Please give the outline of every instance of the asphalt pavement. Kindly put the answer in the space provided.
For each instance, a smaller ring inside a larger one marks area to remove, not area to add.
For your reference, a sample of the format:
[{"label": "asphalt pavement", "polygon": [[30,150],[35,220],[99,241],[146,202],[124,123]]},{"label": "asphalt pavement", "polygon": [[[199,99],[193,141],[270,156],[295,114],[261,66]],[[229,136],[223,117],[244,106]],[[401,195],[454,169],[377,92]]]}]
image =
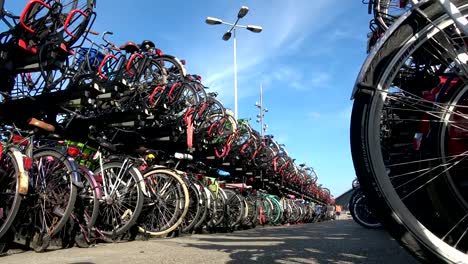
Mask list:
[{"label": "asphalt pavement", "polygon": [[407,253],[383,230],[369,230],[361,227],[352,220],[338,220],[311,224],[305,224],[275,227],[258,227],[254,229],[225,234],[209,234],[185,236],[176,238],[157,239],[146,241],[123,242],[108,244],[100,244],[88,249],[77,248],[52,250],[45,253],[25,252],[16,252],[0,258],[0,264],[53,264],[57,263],[78,264],[94,264],[109,263],[113,264],[166,263],[175,263],[179,264],[192,263],[200,264],[211,263],[327,263],[341,264],[368,263],[384,264],[389,263],[412,264],[417,262]]}]

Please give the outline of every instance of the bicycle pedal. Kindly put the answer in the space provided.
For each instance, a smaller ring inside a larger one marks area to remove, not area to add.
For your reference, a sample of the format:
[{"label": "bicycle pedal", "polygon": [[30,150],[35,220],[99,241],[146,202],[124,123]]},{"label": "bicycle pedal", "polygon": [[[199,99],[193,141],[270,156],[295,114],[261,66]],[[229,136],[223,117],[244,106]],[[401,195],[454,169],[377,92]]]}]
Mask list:
[{"label": "bicycle pedal", "polygon": [[122,221],[123,220],[127,219],[128,221],[127,216],[130,216],[131,218],[132,212],[130,209],[127,209],[121,217]]}]

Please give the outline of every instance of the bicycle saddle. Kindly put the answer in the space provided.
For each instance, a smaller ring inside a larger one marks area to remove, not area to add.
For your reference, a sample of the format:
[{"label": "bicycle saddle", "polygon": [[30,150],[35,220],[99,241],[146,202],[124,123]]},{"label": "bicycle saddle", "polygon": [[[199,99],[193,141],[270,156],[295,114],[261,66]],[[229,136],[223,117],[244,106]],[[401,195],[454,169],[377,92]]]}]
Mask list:
[{"label": "bicycle saddle", "polygon": [[140,45],[141,49],[145,50],[149,50],[151,48],[155,48],[155,46],[154,42],[153,42],[149,40],[143,40],[143,41]]},{"label": "bicycle saddle", "polygon": [[130,53],[136,52],[140,50],[139,46],[135,43],[131,41],[127,41],[126,43],[119,47],[120,50],[124,50],[125,52]]},{"label": "bicycle saddle", "polygon": [[28,120],[28,124],[35,127],[42,129],[48,132],[53,132],[55,131],[55,127],[52,125],[43,121],[39,120],[35,118],[31,118]]},{"label": "bicycle saddle", "polygon": [[116,143],[114,144],[110,142],[102,137],[96,137],[95,139],[98,144],[104,148],[112,151],[115,152],[119,149],[118,148],[122,147],[126,144],[120,143]]},{"label": "bicycle saddle", "polygon": [[176,162],[174,160],[170,159],[169,159],[165,161],[164,164],[164,165],[168,167],[172,167],[174,166]]}]

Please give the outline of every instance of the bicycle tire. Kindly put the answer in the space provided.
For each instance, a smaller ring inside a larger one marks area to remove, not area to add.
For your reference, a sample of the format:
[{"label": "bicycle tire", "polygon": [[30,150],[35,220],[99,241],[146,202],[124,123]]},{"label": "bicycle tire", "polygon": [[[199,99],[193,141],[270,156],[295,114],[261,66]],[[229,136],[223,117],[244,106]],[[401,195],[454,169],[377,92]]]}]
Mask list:
[{"label": "bicycle tire", "polygon": [[[418,219],[402,200],[387,175],[388,173],[381,158],[380,139],[377,123],[381,116],[380,108],[384,102],[376,97],[380,96],[378,91],[371,89],[368,93],[360,92],[356,93],[352,112],[351,125],[351,148],[354,165],[360,182],[369,197],[369,201],[390,234],[405,248],[420,261],[430,263],[440,262],[449,263],[467,263],[467,255],[449,245],[421,223],[422,216]],[[363,83],[357,83],[369,87],[379,87],[383,90],[388,89],[387,83],[392,81],[388,79],[401,61],[415,52],[417,48],[424,44],[423,39],[429,40],[438,33],[438,29],[448,27],[453,23],[436,3],[426,2],[418,7],[427,17],[422,18],[418,12],[413,12],[387,35],[386,40],[378,44],[370,61],[366,62],[369,66],[367,72],[361,72]],[[435,199],[444,200],[437,197],[437,193],[433,191],[432,198],[423,205],[436,208]],[[451,1],[459,7],[465,16],[468,7],[465,1]],[[455,211],[456,204],[452,204],[446,208]],[[437,24],[437,29],[431,26]],[[429,216],[425,216],[427,222]],[[446,198],[450,198],[449,194]]]},{"label": "bicycle tire", "polygon": [[[44,158],[50,163],[52,157],[63,163],[64,166],[67,172],[66,174],[68,178],[65,180],[69,182],[67,184],[70,189],[68,200],[65,207],[60,209],[62,210],[60,219],[53,230],[54,231],[46,231],[47,235],[43,239],[47,240],[47,237],[52,237],[60,232],[60,231],[67,222],[73,210],[76,199],[77,193],[77,188],[74,183],[75,179],[79,178],[76,167],[72,160],[68,159],[66,154],[65,154],[60,151],[47,148],[35,150],[33,156],[34,163],[33,167],[30,171],[30,178],[34,178],[36,182],[38,176],[35,174],[33,169],[37,163],[39,159]],[[48,179],[47,184],[49,184],[52,182]],[[56,205],[54,210],[57,210]],[[41,230],[42,233],[45,230]]]},{"label": "bicycle tire", "polygon": [[[398,10],[399,6],[396,10],[400,11],[402,12],[397,12],[396,14],[391,11],[390,10],[394,9],[396,4],[391,2],[393,2],[397,1],[400,2],[400,0],[373,0],[375,1],[373,5],[373,12],[375,20],[379,26],[382,31],[386,31],[397,18],[403,13],[409,9],[408,3],[406,7],[402,8],[404,10]],[[392,13],[394,14],[389,14]]]},{"label": "bicycle tire", "polygon": [[269,198],[272,202],[274,208],[272,212],[273,218],[272,220],[273,224],[278,224],[282,216],[282,210],[283,212],[281,205],[277,199],[273,197],[269,197]]},{"label": "bicycle tire", "polygon": [[[95,225],[96,222],[99,215],[99,200],[100,194],[98,194],[98,190],[100,193],[99,187],[96,182],[94,178],[94,174],[88,169],[84,166],[80,164],[79,169],[81,172],[82,178],[86,179],[84,181],[83,180],[84,186],[83,190],[87,188],[90,193],[92,193],[91,200],[92,198],[92,206],[88,207],[88,212],[85,211],[85,214],[89,215],[86,225],[88,229],[92,229]],[[90,210],[91,214],[89,214],[89,209],[92,209]]]},{"label": "bicycle tire", "polygon": [[[140,185],[140,178],[138,175],[138,171],[135,167],[130,166],[125,173],[128,174],[123,177],[126,177],[128,183],[125,184],[125,189],[131,189],[126,185],[129,185],[132,189],[128,194],[128,198],[132,203],[126,202],[133,208],[127,208],[122,214],[117,217],[121,219],[118,221],[125,221],[117,224],[120,226],[115,226],[115,223],[117,216],[109,217],[113,210],[114,200],[112,197],[107,198],[104,194],[100,201],[99,214],[98,221],[96,221],[95,226],[97,228],[106,236],[115,237],[122,235],[132,227],[136,223],[138,218],[141,213],[143,206],[143,194]],[[124,164],[122,162],[112,161],[103,164],[102,169],[99,165],[95,172],[96,177],[106,177],[105,181],[110,181],[112,176],[108,176],[111,172],[117,176],[121,171]],[[100,175],[102,171],[109,171],[107,175]],[[104,200],[109,198],[109,201]],[[122,203],[121,199],[118,202]],[[99,187],[103,189],[102,185]],[[107,221],[113,222],[111,224]],[[106,193],[103,190],[102,193]],[[134,200],[136,195],[136,201]]]},{"label": "bicycle tire", "polygon": [[351,199],[352,203],[350,203],[349,207],[351,215],[355,222],[356,222],[360,225],[368,229],[376,229],[382,227],[382,224],[378,221],[374,221],[372,220],[377,220],[375,219],[370,219],[371,221],[369,221],[368,217],[364,217],[360,212],[363,211],[358,208],[368,206],[367,203],[367,199],[363,193],[361,192],[355,192],[352,197]]},{"label": "bicycle tire", "polygon": [[[244,215],[245,210],[242,197],[232,190],[227,189],[223,189],[223,190],[226,194],[227,198],[226,202],[228,210],[227,214],[229,219],[228,220],[228,225],[232,228],[238,225],[241,221]],[[234,218],[231,216],[235,215],[235,217]]]},{"label": "bicycle tire", "polygon": [[[0,193],[4,193],[7,183],[5,177],[15,177],[15,193],[11,204],[7,210],[4,210],[3,203],[8,200],[4,197],[0,200],[0,206],[2,209],[2,215],[6,213],[8,216],[0,218],[5,219],[0,222],[0,239],[3,237],[13,223],[18,212],[21,204],[22,197],[19,193],[19,169],[18,164],[15,158],[12,153],[8,151],[2,155],[0,162],[0,170],[3,172],[0,176]],[[5,167],[7,162],[12,164],[6,168]],[[9,173],[7,172],[10,170],[14,170]]]},{"label": "bicycle tire", "polygon": [[203,227],[203,224],[208,221],[206,221],[209,214],[210,207],[209,209],[210,203],[210,196],[209,198],[210,193],[208,189],[204,185],[199,182],[198,185],[201,190],[200,192],[201,196],[202,208],[202,213],[195,226],[194,229],[199,229]]},{"label": "bicycle tire", "polygon": [[[189,232],[194,229],[194,228],[198,221],[201,217],[202,213],[202,198],[200,193],[195,183],[190,183],[189,186],[189,194],[190,196],[189,209],[182,222],[182,232],[186,233]],[[191,221],[187,223],[186,222],[186,221]],[[194,213],[190,213],[193,212],[194,210]]]},{"label": "bicycle tire", "polygon": [[[156,61],[158,62],[158,64],[165,68],[166,68],[166,72],[168,73],[168,81],[173,81],[185,79],[187,75],[187,73],[185,67],[178,58],[177,58],[173,56],[164,54],[164,55],[153,56],[152,58]],[[168,70],[167,64],[168,63],[172,64],[172,65]]]},{"label": "bicycle tire", "polygon": [[174,179],[179,186],[176,188],[182,188],[183,200],[178,202],[179,206],[181,202],[183,203],[179,209],[181,211],[178,215],[177,221],[171,221],[169,226],[164,226],[165,230],[155,231],[150,231],[146,228],[141,226],[142,219],[139,219],[140,224],[139,225],[139,231],[146,233],[152,236],[159,236],[164,235],[174,230],[179,227],[188,211],[190,199],[189,195],[189,191],[187,186],[182,178],[178,174],[173,171],[168,169],[163,169],[158,168],[154,169],[147,170],[143,175],[145,180],[153,174],[163,174],[170,178]]},{"label": "bicycle tire", "polygon": [[209,225],[213,227],[219,226],[224,220],[225,218],[227,207],[227,203],[226,205],[227,198],[223,189],[219,188],[217,193],[212,192],[213,196],[213,202],[215,210],[214,211]]}]

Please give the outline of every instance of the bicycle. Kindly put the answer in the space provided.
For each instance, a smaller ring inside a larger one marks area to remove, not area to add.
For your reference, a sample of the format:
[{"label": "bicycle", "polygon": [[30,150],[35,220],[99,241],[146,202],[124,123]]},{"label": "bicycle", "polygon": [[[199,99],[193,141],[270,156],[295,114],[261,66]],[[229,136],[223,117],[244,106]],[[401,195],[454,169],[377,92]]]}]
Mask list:
[{"label": "bicycle", "polygon": [[[351,123],[351,147],[354,164],[359,181],[366,191],[368,199],[389,232],[407,249],[421,260],[431,262],[466,263],[467,255],[464,215],[467,211],[466,201],[458,175],[463,173],[465,151],[463,118],[464,112],[467,48],[464,39],[467,35],[466,19],[467,1],[413,1],[412,9],[400,17],[386,32],[384,37],[373,49],[364,63],[356,82],[352,97],[354,101]],[[439,76],[445,73],[457,74],[457,84],[444,97],[444,101],[440,102],[425,99],[422,94],[440,84]],[[432,137],[426,137],[426,147],[419,149],[412,146],[426,113],[430,115],[429,126]],[[438,212],[429,214],[425,212]]]}]

